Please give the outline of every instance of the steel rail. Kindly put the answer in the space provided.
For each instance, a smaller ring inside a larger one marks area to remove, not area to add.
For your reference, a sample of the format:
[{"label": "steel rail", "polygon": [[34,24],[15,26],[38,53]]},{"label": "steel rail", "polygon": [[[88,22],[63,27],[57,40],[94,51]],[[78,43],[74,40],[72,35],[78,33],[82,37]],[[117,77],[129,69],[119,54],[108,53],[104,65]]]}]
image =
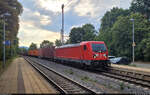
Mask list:
[{"label": "steel rail", "polygon": [[107,69],[107,71],[105,70],[96,69],[96,73],[102,72],[100,74],[113,78],[117,79],[131,83],[142,86],[143,87],[145,87],[150,88],[150,75],[148,75],[140,73],[133,71],[135,72],[131,71],[123,70],[115,68],[111,68]]},{"label": "steel rail", "polygon": [[33,65],[31,61],[24,57],[25,60],[34,68],[44,77],[47,81],[51,84],[61,93],[68,93],[64,91],[63,88],[62,88],[58,85],[57,84],[57,83],[50,79],[48,76],[35,66]]},{"label": "steel rail", "polygon": [[89,69],[87,69],[84,71],[92,72],[93,74],[93,72],[97,74],[98,74],[112,78],[124,81],[130,83],[134,84],[138,86],[138,85],[144,87],[148,88],[149,90],[150,88],[150,74],[144,72],[134,71],[133,71],[126,69],[117,68],[112,67],[110,68],[105,68],[108,70],[96,69],[90,69],[91,70],[89,71]]},{"label": "steel rail", "polygon": [[[92,90],[91,89],[86,87],[75,81],[64,75],[63,75],[60,73],[51,68],[50,68],[47,66],[35,61],[35,60],[32,59],[28,57],[29,58],[25,57],[24,57],[27,62],[28,62],[37,70],[39,71],[37,72],[40,72],[42,76],[48,80],[48,82],[52,83],[55,87],[56,88],[57,88],[60,93],[71,94],[75,94],[73,93],[80,94],[90,94],[88,93],[93,94],[99,93],[101,92],[96,92]],[[63,78],[60,80],[65,80],[61,82],[64,82],[64,85],[62,85],[63,83],[60,84],[58,81],[54,80],[51,80],[53,79],[49,77],[51,76],[49,76],[41,69],[49,70],[47,71],[50,72],[51,72],[56,75],[60,77],[61,78]],[[68,83],[65,83],[66,80]],[[42,69],[40,68],[42,67]]]}]

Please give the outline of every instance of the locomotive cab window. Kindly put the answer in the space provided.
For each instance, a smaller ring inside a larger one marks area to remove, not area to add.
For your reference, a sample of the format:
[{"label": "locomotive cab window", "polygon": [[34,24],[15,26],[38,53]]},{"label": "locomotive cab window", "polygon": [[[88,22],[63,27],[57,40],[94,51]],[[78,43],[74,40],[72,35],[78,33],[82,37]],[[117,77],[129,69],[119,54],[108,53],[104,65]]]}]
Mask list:
[{"label": "locomotive cab window", "polygon": [[92,44],[92,50],[95,52],[106,52],[106,48],[104,44]]},{"label": "locomotive cab window", "polygon": [[85,44],[84,46],[84,50],[88,49],[87,48]]}]

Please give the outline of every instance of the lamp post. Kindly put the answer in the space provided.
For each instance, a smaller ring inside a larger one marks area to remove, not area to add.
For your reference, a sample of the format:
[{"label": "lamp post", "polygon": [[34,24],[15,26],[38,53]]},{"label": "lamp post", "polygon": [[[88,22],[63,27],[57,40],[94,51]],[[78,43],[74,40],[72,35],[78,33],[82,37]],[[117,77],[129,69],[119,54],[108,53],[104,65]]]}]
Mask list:
[{"label": "lamp post", "polygon": [[4,21],[3,28],[3,69],[5,66],[5,29],[6,31],[5,26],[5,19],[6,21],[5,16],[10,16],[12,14],[6,13],[2,14],[1,17],[3,17],[3,23]]},{"label": "lamp post", "polygon": [[133,64],[134,62],[134,57],[135,59],[134,50],[135,45],[134,36],[134,19],[132,19],[134,18],[130,19],[133,23],[133,24],[132,37],[133,42],[132,45],[133,51],[132,52]]}]

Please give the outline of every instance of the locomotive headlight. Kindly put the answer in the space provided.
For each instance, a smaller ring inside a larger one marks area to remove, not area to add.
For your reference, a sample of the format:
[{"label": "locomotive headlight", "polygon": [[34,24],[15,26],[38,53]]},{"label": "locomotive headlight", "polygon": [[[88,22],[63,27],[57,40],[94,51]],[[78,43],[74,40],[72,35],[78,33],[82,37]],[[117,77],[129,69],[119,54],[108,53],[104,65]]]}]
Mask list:
[{"label": "locomotive headlight", "polygon": [[98,54],[94,54],[93,57],[94,58],[98,57],[99,55]]},{"label": "locomotive headlight", "polygon": [[99,54],[95,54],[96,57],[100,55]]},{"label": "locomotive headlight", "polygon": [[95,54],[93,57],[94,58],[96,58]]},{"label": "locomotive headlight", "polygon": [[106,57],[106,54],[104,54],[102,55]]}]

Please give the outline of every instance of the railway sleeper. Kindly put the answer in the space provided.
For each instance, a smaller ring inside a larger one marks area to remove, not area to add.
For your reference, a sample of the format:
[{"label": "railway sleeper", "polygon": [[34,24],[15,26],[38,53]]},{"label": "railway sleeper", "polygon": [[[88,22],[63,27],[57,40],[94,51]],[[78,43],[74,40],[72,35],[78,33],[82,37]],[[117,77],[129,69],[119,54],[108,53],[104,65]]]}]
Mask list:
[{"label": "railway sleeper", "polygon": [[150,76],[144,75],[143,74],[143,79],[149,81],[150,83]]}]

